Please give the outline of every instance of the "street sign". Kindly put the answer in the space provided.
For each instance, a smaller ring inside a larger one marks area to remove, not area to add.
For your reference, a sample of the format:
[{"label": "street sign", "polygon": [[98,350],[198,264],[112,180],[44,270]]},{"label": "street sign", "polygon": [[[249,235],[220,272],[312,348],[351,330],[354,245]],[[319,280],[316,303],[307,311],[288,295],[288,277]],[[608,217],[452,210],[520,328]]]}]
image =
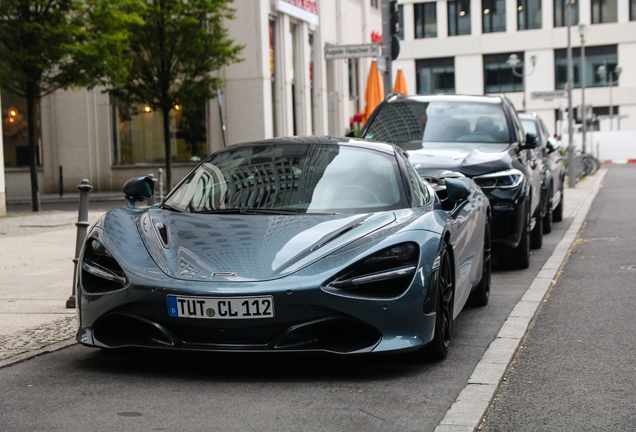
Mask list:
[{"label": "street sign", "polygon": [[375,43],[369,44],[346,45],[332,46],[325,46],[325,59],[328,60],[344,58],[378,57],[379,53],[379,44]]},{"label": "street sign", "polygon": [[568,93],[564,90],[557,90],[555,91],[532,92],[531,93],[531,99],[543,99],[548,101],[553,99],[560,98],[566,98]]}]

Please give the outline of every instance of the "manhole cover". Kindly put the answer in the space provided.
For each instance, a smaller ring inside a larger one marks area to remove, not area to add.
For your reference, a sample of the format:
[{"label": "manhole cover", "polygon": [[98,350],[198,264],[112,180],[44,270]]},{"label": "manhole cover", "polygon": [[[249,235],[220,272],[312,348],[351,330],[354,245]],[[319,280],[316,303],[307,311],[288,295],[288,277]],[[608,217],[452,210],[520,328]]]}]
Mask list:
[{"label": "manhole cover", "polygon": [[628,265],[620,267],[620,269],[625,270],[632,270],[636,271],[636,265]]}]

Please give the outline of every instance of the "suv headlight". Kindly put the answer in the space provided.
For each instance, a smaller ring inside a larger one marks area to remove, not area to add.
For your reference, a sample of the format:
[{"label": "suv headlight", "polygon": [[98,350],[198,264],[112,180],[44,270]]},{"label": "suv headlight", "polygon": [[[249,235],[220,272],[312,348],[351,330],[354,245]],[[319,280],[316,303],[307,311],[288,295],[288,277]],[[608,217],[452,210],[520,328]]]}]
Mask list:
[{"label": "suv headlight", "polygon": [[500,188],[504,189],[517,187],[524,181],[525,177],[523,173],[517,169],[509,169],[507,170],[473,177],[473,179],[478,186],[485,189],[492,188]]}]

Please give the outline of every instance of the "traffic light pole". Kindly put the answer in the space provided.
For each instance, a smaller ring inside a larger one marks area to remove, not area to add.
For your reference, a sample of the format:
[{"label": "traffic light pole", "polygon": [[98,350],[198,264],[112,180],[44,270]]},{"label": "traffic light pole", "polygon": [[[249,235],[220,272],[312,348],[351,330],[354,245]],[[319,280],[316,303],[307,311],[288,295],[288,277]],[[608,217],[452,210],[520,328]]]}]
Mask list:
[{"label": "traffic light pole", "polygon": [[382,16],[382,57],[384,57],[386,66],[386,70],[382,72],[383,77],[384,93],[385,97],[391,93],[393,88],[392,81],[392,62],[391,47],[392,43],[391,14],[392,16],[391,10],[392,2],[389,0],[382,0],[381,6]]}]

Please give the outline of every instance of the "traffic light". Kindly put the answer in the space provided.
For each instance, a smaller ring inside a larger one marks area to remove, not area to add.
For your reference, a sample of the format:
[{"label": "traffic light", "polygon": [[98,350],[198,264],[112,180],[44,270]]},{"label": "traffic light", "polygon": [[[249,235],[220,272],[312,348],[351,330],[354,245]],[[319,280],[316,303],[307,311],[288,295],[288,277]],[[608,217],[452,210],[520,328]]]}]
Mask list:
[{"label": "traffic light", "polygon": [[397,0],[390,0],[390,11],[391,35],[396,35],[400,32],[399,16],[399,12]]}]

